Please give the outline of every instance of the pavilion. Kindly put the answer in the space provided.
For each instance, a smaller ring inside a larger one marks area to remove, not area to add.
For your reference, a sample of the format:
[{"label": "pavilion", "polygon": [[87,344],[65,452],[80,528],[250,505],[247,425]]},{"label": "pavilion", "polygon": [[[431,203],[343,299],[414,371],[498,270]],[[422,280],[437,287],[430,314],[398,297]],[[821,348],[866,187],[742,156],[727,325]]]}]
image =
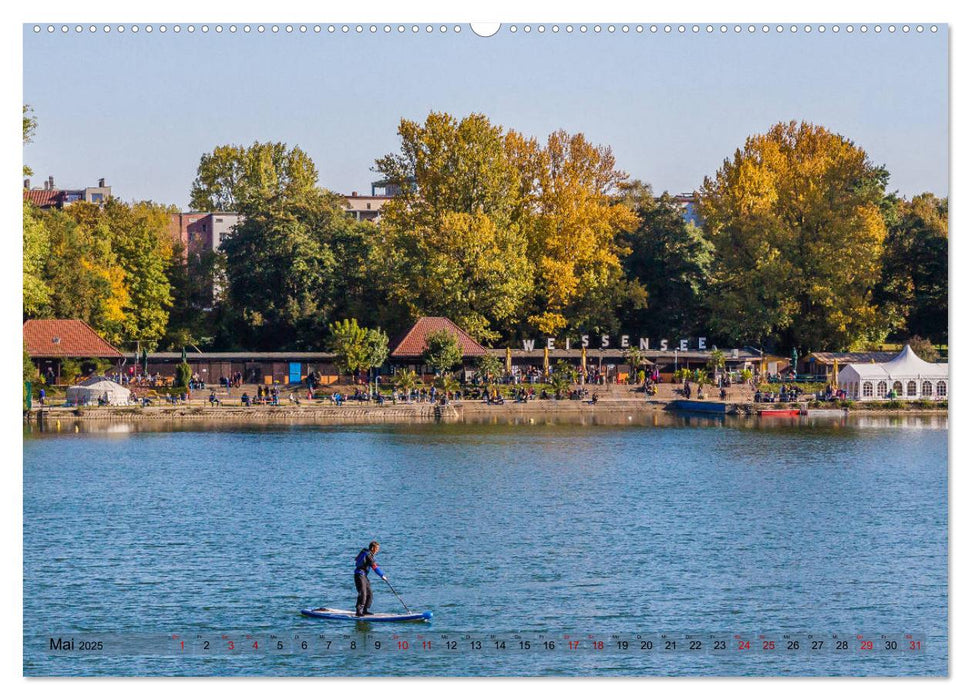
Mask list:
[{"label": "pavilion", "polygon": [[905,400],[916,400],[921,399],[942,401],[947,399],[949,381],[948,372],[948,363],[932,363],[924,361],[907,345],[896,357],[886,362],[852,363],[845,366],[838,373],[838,383],[849,399],[861,401],[878,401],[893,397]]}]

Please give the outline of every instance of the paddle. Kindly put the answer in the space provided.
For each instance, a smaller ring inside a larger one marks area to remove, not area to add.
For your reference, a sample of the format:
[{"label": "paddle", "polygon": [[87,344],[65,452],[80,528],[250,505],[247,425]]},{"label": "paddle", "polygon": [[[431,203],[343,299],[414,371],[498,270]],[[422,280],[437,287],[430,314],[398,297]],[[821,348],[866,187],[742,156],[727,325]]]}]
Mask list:
[{"label": "paddle", "polygon": [[398,599],[404,607],[408,613],[412,613],[409,607],[408,607],[397,593],[394,588],[386,577],[382,578],[389,586],[394,594]]}]

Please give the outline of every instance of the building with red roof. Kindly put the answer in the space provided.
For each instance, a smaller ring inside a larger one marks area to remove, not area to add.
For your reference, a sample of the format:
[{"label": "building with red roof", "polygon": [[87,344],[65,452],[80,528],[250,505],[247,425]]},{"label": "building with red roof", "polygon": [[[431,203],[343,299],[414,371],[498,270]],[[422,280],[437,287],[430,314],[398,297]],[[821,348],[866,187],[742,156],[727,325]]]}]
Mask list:
[{"label": "building with red roof", "polygon": [[99,359],[117,361],[122,359],[123,354],[99,335],[96,331],[83,321],[74,319],[31,319],[23,323],[23,339],[26,350],[31,359],[37,366],[42,375],[59,379],[61,362],[66,359]]},{"label": "building with red roof", "polygon": [[24,179],[24,189],[23,194],[24,200],[41,209],[62,208],[79,201],[84,201],[102,206],[111,196],[111,187],[106,185],[104,178],[99,179],[97,187],[87,187],[79,189],[59,189],[54,187],[54,179],[51,175],[43,184],[43,188],[32,188],[30,179]]},{"label": "building with red roof", "polygon": [[445,330],[457,337],[458,343],[464,357],[476,357],[488,354],[487,350],[462,329],[449,319],[445,317],[421,317],[402,337],[390,354],[390,358],[395,361],[419,360],[427,349],[427,337],[433,333]]}]

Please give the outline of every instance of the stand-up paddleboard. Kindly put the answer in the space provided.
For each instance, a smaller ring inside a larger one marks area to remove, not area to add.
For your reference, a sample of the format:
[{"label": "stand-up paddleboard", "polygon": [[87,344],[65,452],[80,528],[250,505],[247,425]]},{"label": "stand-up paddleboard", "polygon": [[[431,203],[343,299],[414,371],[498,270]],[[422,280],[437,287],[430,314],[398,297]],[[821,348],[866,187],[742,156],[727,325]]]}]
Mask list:
[{"label": "stand-up paddleboard", "polygon": [[364,622],[422,622],[431,620],[432,613],[428,611],[401,614],[385,613],[376,613],[361,617],[357,617],[354,611],[323,608],[305,609],[300,610],[302,615],[319,619],[338,620],[350,620]]}]

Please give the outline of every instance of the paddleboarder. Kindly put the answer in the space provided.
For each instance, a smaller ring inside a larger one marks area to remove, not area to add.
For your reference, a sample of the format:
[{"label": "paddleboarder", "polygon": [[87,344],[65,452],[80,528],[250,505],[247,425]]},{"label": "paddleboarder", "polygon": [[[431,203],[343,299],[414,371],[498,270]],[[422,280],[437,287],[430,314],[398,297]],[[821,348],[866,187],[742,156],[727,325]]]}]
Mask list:
[{"label": "paddleboarder", "polygon": [[367,548],[362,549],[356,557],[354,575],[355,586],[357,593],[356,616],[361,617],[372,614],[370,608],[372,601],[372,593],[368,577],[370,570],[372,569],[386,582],[387,578],[376,562],[375,557],[381,548],[377,541],[371,541]]}]

